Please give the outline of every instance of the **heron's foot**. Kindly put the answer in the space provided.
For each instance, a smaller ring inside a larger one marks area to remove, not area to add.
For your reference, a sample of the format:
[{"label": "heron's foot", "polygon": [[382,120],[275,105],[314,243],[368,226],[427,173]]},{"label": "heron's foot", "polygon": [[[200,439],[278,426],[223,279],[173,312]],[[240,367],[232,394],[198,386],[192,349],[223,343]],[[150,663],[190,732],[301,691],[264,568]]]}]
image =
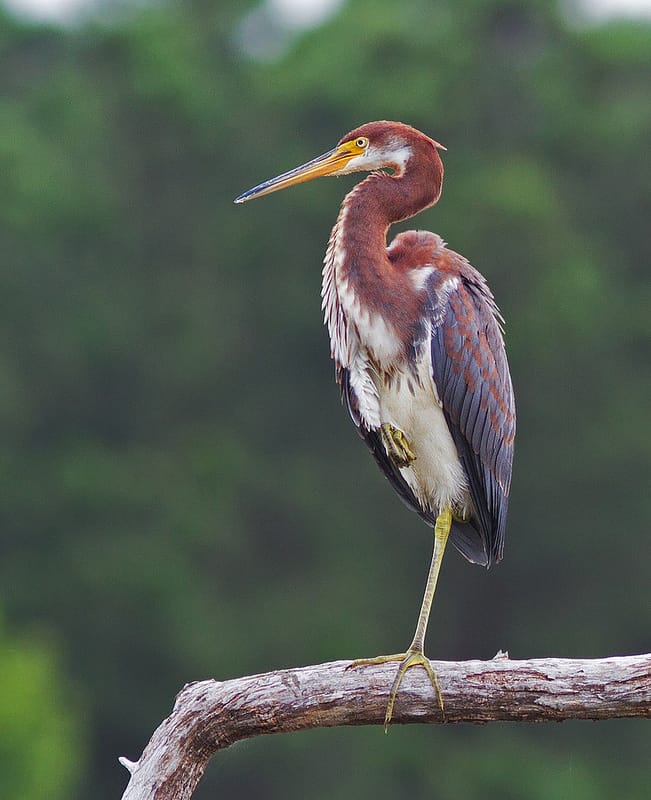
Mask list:
[{"label": "heron's foot", "polygon": [[384,423],[381,427],[381,431],[382,439],[389,457],[396,466],[402,468],[410,466],[416,458],[416,456],[403,432],[389,423]]},{"label": "heron's foot", "polygon": [[398,671],[392,685],[384,722],[384,729],[386,734],[392,718],[396,698],[403,678],[407,670],[416,666],[422,666],[426,671],[434,689],[444,722],[445,716],[444,702],[438,678],[429,661],[421,649],[412,646],[406,653],[395,654],[355,660],[346,669],[350,669],[359,666],[383,664],[393,662],[399,662]]}]

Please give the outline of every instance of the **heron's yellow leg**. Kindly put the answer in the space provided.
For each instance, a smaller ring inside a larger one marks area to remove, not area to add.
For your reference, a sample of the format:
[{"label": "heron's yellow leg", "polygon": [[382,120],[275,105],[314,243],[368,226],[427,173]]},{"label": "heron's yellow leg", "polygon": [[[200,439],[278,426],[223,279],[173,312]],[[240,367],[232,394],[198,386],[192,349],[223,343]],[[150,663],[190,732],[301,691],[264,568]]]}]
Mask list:
[{"label": "heron's yellow leg", "polygon": [[384,423],[381,427],[381,433],[382,439],[388,454],[392,461],[399,467],[407,467],[411,465],[416,458],[409,442],[402,431],[389,423]]},{"label": "heron's yellow leg", "polygon": [[450,507],[445,507],[438,515],[434,530],[434,548],[429,572],[416,630],[411,644],[406,653],[355,660],[349,667],[379,664],[391,662],[400,662],[397,674],[392,685],[384,723],[385,733],[390,723],[399,687],[406,672],[409,668],[419,665],[425,669],[433,686],[441,712],[445,717],[444,703],[438,679],[429,661],[424,654],[424,640],[441,565],[453,518]]}]

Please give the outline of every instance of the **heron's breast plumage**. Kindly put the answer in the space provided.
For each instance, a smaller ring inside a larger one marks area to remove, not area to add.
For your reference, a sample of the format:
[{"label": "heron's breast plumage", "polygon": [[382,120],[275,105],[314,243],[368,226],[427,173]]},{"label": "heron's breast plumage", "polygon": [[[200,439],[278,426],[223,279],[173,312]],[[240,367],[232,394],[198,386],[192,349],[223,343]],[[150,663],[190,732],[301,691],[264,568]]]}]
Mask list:
[{"label": "heron's breast plumage", "polygon": [[448,505],[461,509],[468,506],[467,481],[432,377],[430,348],[424,342],[417,352],[414,367],[408,365],[398,369],[392,377],[378,382],[378,402],[382,423],[386,422],[403,431],[417,459],[409,466],[400,469],[401,474],[419,501],[422,507],[435,513],[442,507]]},{"label": "heron's breast plumage", "polygon": [[[346,223],[346,207],[344,207],[332,234],[326,256],[323,274],[323,306],[330,335],[332,355],[338,367],[346,369],[351,387],[355,395],[361,425],[371,432],[388,423],[403,432],[416,456],[412,465],[400,469],[401,474],[423,507],[434,512],[445,504],[463,508],[467,505],[467,482],[432,377],[431,350],[429,346],[433,318],[425,312],[425,287],[435,268],[426,264],[397,276],[387,283],[387,275],[374,275],[382,289],[382,297],[393,299],[390,303],[374,302],[374,296],[363,291],[369,279],[359,274],[363,270],[350,269],[350,257],[340,234]],[[414,328],[411,320],[419,318],[422,324]],[[416,306],[420,313],[413,314]]]}]

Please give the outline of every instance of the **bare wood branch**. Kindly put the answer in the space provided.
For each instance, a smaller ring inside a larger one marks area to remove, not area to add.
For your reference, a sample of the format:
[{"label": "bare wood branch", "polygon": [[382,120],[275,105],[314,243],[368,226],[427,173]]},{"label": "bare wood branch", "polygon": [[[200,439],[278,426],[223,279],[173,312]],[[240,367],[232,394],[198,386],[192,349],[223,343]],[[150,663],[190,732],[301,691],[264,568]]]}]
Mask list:
[{"label": "bare wood branch", "polygon": [[[156,730],[138,762],[119,759],[132,774],[122,800],[189,800],[212,754],[238,741],[258,735],[343,725],[382,724],[396,665],[390,664],[350,668],[350,661],[340,661],[249,676],[222,682],[207,680],[186,685],[177,697],[173,712]],[[433,662],[445,700],[446,722],[533,721],[558,721],[568,719],[604,719],[620,717],[651,717],[651,654],[588,660],[556,659],[512,660],[500,653],[491,661]],[[406,674],[396,702],[393,723],[439,723],[443,721],[425,670],[414,668]]]}]

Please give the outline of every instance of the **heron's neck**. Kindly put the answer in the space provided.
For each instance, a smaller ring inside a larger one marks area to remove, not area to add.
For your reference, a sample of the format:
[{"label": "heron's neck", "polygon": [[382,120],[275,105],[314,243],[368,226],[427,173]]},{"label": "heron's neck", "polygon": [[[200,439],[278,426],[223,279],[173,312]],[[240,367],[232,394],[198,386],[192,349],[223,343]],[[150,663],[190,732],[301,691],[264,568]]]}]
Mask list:
[{"label": "heron's neck", "polygon": [[443,165],[435,150],[434,158],[422,159],[413,158],[414,164],[409,161],[402,173],[390,174],[382,172],[374,172],[352,190],[344,200],[343,207],[350,206],[352,210],[357,210],[356,219],[360,213],[370,214],[370,219],[383,227],[385,232],[392,223],[408,219],[436,203],[440,197],[443,177]]},{"label": "heron's neck", "polygon": [[354,280],[356,275],[369,271],[377,277],[382,272],[380,262],[383,256],[388,263],[385,253],[387,231],[391,224],[407,219],[436,203],[440,197],[443,174],[443,166],[435,150],[435,158],[413,160],[418,166],[410,166],[410,161],[402,174],[389,175],[383,172],[372,173],[349,193],[344,200],[338,220],[332,235],[336,243],[346,251],[345,261],[349,271],[349,278]]},{"label": "heron's neck", "polygon": [[343,366],[347,366],[355,348],[350,328],[359,330],[362,318],[379,315],[385,323],[406,334],[405,306],[415,290],[404,274],[396,270],[386,253],[386,235],[391,224],[410,217],[435,203],[441,194],[442,166],[437,171],[435,163],[431,168],[411,172],[408,167],[402,175],[394,176],[374,172],[347,195],[342,205],[337,222],[332,231],[325,260],[322,293],[325,318],[330,334],[333,357]]}]

